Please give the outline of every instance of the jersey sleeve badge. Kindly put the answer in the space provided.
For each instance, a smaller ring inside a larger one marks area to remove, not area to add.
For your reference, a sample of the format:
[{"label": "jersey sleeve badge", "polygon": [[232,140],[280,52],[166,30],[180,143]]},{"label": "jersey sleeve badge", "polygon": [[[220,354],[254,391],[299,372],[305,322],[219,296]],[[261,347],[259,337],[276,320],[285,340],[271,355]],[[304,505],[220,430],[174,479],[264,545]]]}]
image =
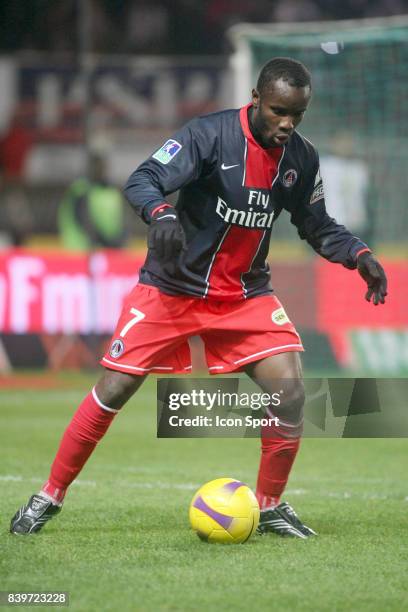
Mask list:
[{"label": "jersey sleeve badge", "polygon": [[322,179],[320,174],[320,170],[319,168],[317,172],[315,178],[314,187],[310,200],[310,204],[313,204],[323,198],[324,198],[324,189]]},{"label": "jersey sleeve badge", "polygon": [[174,139],[170,139],[165,142],[161,148],[152,155],[152,157],[161,163],[167,165],[179,152],[182,148],[182,145]]},{"label": "jersey sleeve badge", "polygon": [[293,186],[297,180],[298,176],[297,171],[294,169],[288,169],[284,174],[282,178],[282,182],[285,187],[289,188]]}]

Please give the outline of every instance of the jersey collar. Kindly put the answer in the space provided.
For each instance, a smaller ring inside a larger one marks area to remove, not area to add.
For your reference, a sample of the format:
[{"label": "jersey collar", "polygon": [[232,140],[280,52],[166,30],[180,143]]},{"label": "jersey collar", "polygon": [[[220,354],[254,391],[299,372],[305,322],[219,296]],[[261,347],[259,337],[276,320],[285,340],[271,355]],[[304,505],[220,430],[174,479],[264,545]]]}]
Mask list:
[{"label": "jersey collar", "polygon": [[239,117],[242,130],[246,138],[253,143],[263,151],[268,154],[271,154],[275,149],[275,151],[283,148],[283,144],[277,147],[272,147],[268,149],[265,149],[257,142],[252,133],[249,126],[248,115],[248,109],[253,106],[251,102],[240,109],[239,113]]}]

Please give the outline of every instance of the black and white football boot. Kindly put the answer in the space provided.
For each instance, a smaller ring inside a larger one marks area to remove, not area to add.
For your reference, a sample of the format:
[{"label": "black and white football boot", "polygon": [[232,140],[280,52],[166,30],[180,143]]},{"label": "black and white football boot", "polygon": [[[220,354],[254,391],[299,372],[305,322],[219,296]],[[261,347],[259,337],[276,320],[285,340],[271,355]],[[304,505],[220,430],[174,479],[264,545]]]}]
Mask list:
[{"label": "black and white football boot", "polygon": [[35,494],[29,499],[28,503],[20,508],[16,513],[11,520],[10,529],[11,534],[26,535],[40,531],[44,524],[51,519],[61,511],[62,507],[57,505],[53,504],[51,500],[44,497],[39,494]]},{"label": "black and white football boot", "polygon": [[261,535],[272,532],[285,537],[297,537],[303,539],[317,535],[315,531],[303,524],[291,506],[287,502],[283,502],[272,509],[268,509],[261,511],[259,524],[256,532]]}]

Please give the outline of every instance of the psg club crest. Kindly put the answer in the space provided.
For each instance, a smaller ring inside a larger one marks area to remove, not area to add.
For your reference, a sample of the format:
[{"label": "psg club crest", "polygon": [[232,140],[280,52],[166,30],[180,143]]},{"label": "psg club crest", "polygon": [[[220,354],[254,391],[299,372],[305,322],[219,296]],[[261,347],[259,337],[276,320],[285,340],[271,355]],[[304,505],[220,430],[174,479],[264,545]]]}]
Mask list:
[{"label": "psg club crest", "polygon": [[121,339],[117,339],[113,341],[113,342],[110,349],[110,353],[109,353],[111,357],[116,359],[120,357],[123,354],[124,350],[124,344],[122,340]]},{"label": "psg club crest", "polygon": [[288,169],[284,174],[282,178],[283,185],[288,188],[293,186],[297,179],[298,175],[297,176],[297,171],[294,169]]},{"label": "psg club crest", "polygon": [[167,165],[177,154],[181,150],[182,146],[180,143],[173,139],[168,139],[164,144],[159,150],[154,153],[152,157],[161,163]]}]

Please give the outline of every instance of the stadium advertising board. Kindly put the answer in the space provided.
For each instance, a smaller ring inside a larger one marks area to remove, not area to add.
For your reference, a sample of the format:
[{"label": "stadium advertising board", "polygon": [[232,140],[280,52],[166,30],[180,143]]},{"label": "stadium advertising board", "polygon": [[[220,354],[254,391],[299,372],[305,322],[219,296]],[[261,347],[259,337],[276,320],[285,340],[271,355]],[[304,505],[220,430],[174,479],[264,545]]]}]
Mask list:
[{"label": "stadium advertising board", "polygon": [[333,265],[322,260],[316,260],[316,277],[317,311],[316,324],[319,331],[328,335],[338,363],[343,366],[376,374],[383,372],[391,374],[408,372],[408,313],[405,303],[406,288],[408,284],[408,266],[406,262],[383,262],[387,273],[389,292],[386,303],[382,308],[375,308],[363,299],[364,285],[358,274],[353,273],[338,265],[333,275]]},{"label": "stadium advertising board", "polygon": [[[364,300],[364,286],[358,275],[338,266],[334,275],[331,264],[316,258],[312,263],[301,264],[308,272],[310,296],[306,307],[293,287],[293,276],[299,274],[299,264],[273,265],[272,270],[273,281],[278,294],[286,305],[290,318],[297,322],[306,347],[305,366],[314,370],[343,368],[375,375],[383,372],[390,375],[408,372],[408,313],[404,307],[404,292],[408,282],[408,265],[402,261],[385,264],[390,281],[390,294],[384,307],[375,309]],[[120,251],[101,251],[89,254],[11,249],[0,254],[0,333],[7,335],[37,334],[58,335],[71,334],[108,336],[113,332],[124,298],[137,281],[139,269],[143,262],[143,256]]]},{"label": "stadium advertising board", "polygon": [[124,298],[138,278],[137,272],[142,262],[140,258],[121,252],[109,251],[99,252],[91,255],[33,252],[15,249],[0,255],[0,328],[3,333],[20,334],[34,333],[65,334],[77,333],[86,334],[94,333],[101,334],[111,333],[118,317]]}]

